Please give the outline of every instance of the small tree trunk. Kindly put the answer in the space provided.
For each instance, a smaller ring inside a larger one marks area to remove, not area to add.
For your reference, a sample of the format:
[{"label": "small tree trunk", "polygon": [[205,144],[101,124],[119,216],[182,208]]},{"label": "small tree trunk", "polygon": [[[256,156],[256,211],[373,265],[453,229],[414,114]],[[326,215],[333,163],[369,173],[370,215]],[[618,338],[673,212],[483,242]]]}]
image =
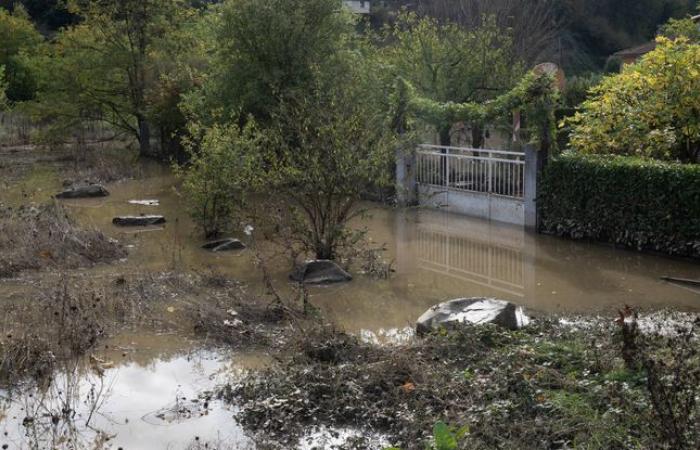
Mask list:
[{"label": "small tree trunk", "polygon": [[472,132],[472,148],[482,148],[485,142],[484,135],[484,131],[482,125],[477,123],[473,123],[471,128]]},{"label": "small tree trunk", "polygon": [[151,151],[150,140],[150,127],[145,117],[141,116],[137,116],[137,121],[138,119],[139,136],[140,156],[150,156]]}]

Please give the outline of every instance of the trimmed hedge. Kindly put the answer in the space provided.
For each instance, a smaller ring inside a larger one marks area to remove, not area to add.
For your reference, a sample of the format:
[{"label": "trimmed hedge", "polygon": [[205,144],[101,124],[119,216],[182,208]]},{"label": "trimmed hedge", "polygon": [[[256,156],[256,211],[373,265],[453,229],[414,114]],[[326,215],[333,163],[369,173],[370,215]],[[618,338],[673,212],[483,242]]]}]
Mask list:
[{"label": "trimmed hedge", "polygon": [[538,202],[543,232],[578,239],[590,239],[612,243],[641,250],[659,251],[667,254],[700,258],[700,165],[671,163],[621,156],[602,156],[584,155],[567,152],[549,162],[542,180]]}]

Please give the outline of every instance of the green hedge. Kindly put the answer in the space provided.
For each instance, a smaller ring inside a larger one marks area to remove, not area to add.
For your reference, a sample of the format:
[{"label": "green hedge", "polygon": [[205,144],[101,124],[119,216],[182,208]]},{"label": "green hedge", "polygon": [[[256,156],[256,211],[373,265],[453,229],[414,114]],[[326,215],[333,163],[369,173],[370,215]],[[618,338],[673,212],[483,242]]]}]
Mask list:
[{"label": "green hedge", "polygon": [[660,251],[668,254],[700,258],[700,165],[688,165],[617,156],[598,156],[580,155],[568,152],[550,161],[546,169],[540,187],[538,202],[543,232],[579,239],[590,239],[613,243],[642,250]]}]

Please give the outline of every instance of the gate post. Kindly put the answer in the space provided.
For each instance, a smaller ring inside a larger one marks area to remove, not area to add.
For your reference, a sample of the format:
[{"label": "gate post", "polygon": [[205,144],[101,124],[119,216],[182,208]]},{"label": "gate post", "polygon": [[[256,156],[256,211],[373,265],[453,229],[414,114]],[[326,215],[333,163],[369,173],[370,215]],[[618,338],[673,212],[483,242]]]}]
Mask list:
[{"label": "gate post", "polygon": [[542,152],[531,145],[525,145],[525,152],[524,183],[524,224],[526,228],[535,231],[539,231],[539,218],[537,206],[538,184],[539,178],[545,163],[546,152]]},{"label": "gate post", "polygon": [[415,150],[408,151],[398,148],[396,151],[396,196],[398,205],[403,207],[416,205],[418,202],[417,194],[416,171],[416,154]]}]

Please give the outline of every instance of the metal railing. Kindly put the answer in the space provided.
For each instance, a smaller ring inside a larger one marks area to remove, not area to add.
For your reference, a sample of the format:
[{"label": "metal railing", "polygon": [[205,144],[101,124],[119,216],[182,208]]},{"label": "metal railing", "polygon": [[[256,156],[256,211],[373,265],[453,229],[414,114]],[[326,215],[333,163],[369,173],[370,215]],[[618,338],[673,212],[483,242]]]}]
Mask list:
[{"label": "metal railing", "polygon": [[417,182],[424,185],[434,186],[457,190],[504,196],[519,199],[523,199],[524,175],[525,162],[524,153],[519,152],[459,147],[450,147],[431,145],[420,145],[417,154]]}]

